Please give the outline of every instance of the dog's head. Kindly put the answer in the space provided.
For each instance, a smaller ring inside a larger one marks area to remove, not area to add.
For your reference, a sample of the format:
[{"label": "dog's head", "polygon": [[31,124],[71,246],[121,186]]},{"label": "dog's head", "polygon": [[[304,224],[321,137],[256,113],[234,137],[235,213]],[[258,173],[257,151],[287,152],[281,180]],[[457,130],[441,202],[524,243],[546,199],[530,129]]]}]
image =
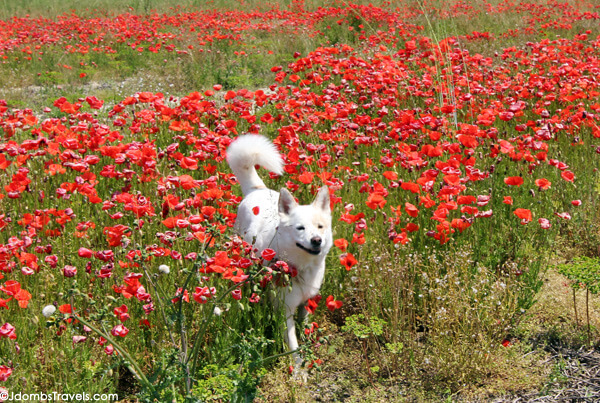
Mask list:
[{"label": "dog's head", "polygon": [[309,255],[318,256],[322,256],[326,255],[332,245],[331,220],[331,213],[329,191],[327,187],[323,186],[319,190],[315,199],[310,205],[299,205],[287,189],[282,188],[280,192],[279,203],[280,226],[279,230],[279,234],[286,237],[286,242],[293,242],[295,247]]}]

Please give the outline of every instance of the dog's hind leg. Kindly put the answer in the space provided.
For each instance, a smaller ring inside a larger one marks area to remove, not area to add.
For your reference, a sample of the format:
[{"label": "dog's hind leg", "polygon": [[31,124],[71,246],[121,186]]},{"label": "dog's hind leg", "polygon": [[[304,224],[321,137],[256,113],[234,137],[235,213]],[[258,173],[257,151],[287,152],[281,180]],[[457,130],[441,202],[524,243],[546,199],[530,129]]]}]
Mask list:
[{"label": "dog's hind leg", "polygon": [[307,321],[308,311],[306,308],[306,303],[302,303],[298,308],[298,323],[304,326],[305,325]]},{"label": "dog's hind leg", "polygon": [[306,368],[302,368],[303,359],[298,351],[298,347],[299,347],[296,334],[295,319],[296,306],[292,310],[286,306],[286,319],[287,329],[285,335],[285,340],[288,346],[289,350],[293,352],[292,355],[294,359],[293,378],[303,383],[306,383],[308,378],[308,373]]}]

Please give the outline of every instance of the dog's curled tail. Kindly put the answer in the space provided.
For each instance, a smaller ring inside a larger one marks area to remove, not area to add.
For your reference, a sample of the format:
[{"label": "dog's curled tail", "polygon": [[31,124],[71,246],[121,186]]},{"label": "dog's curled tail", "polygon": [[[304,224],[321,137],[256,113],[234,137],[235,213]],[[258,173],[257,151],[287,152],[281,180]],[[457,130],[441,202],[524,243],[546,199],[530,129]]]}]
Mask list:
[{"label": "dog's curled tail", "polygon": [[229,146],[227,150],[227,161],[230,167],[240,184],[244,196],[255,190],[266,188],[264,183],[256,172],[255,165],[261,166],[279,175],[283,174],[283,161],[279,152],[273,143],[265,137],[260,135],[243,135],[235,139]]}]

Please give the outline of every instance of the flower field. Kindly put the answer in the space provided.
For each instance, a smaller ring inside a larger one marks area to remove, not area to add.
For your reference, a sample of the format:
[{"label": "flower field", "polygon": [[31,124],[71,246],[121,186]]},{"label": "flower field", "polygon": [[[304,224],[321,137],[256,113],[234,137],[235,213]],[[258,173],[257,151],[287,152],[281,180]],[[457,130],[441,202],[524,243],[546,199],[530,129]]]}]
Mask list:
[{"label": "flower field", "polygon": [[[74,10],[48,17],[20,14],[0,20],[0,210],[0,386],[14,392],[117,393],[126,401],[207,401],[297,398],[282,335],[283,317],[268,301],[293,273],[255,253],[232,232],[241,191],[225,160],[227,146],[241,133],[260,133],[274,140],[285,160],[285,175],[279,177],[260,172],[272,189],[287,188],[303,203],[311,201],[320,185],[329,186],[334,216],[334,240],[322,295],[306,305],[311,314],[301,347],[311,382],[336,383],[329,375],[345,369],[333,356],[349,356],[363,384],[429,392],[428,398],[447,397],[490,381],[526,352],[515,347],[520,322],[535,302],[545,273],[563,259],[557,245],[568,243],[581,255],[597,257],[600,182],[600,7],[592,1],[496,1],[471,4],[461,1],[384,3],[377,6],[332,1],[321,5],[300,1],[254,9],[239,3],[215,9],[175,8],[131,12]],[[144,87],[127,94],[112,90],[121,82],[145,74]]]}]

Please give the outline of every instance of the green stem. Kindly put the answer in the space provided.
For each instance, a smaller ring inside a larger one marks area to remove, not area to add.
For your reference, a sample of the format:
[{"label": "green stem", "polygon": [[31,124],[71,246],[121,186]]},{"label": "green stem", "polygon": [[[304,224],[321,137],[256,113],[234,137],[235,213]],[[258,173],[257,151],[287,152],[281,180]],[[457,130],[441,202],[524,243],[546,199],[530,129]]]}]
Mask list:
[{"label": "green stem", "polygon": [[[199,354],[200,343],[198,342],[198,338],[203,334],[214,316],[211,311],[207,319],[206,317],[202,326],[193,338],[194,342],[193,348],[191,353],[186,362],[186,364],[192,359],[192,373],[196,373],[195,372],[197,365],[197,361]],[[236,288],[240,287],[244,283],[252,280],[260,274],[265,268],[263,267],[253,275],[244,281],[233,285],[214,302],[213,305],[217,305]]]},{"label": "green stem", "polygon": [[[115,342],[113,338],[106,333],[100,330],[83,318],[75,313],[73,313],[72,316],[81,322],[90,329],[104,338],[113,345],[113,347],[130,363],[129,369],[132,373],[145,387],[154,392],[154,388],[152,384],[146,377],[143,373],[139,365],[129,354],[125,349]],[[134,369],[132,371],[131,365]]]},{"label": "green stem", "polygon": [[160,291],[158,286],[153,282],[150,275],[143,264],[142,268],[149,282],[156,292],[157,296],[156,300],[159,302],[159,306],[162,317],[168,332],[173,345],[176,345],[171,329],[168,325],[167,319],[164,310],[163,298]]},{"label": "green stem", "polygon": [[200,263],[196,261],[191,271],[187,277],[182,287],[182,295],[178,302],[179,302],[177,318],[178,322],[182,349],[182,360],[181,362],[185,370],[186,382],[186,392],[188,396],[190,395],[192,379],[190,374],[195,372],[190,370],[188,363],[189,363],[187,341],[185,323],[183,319],[183,294],[187,288],[188,285],[194,275],[198,273],[199,267],[205,262],[204,255],[207,245],[209,245],[214,237],[211,233],[209,238],[202,246],[200,253]]},{"label": "green stem", "polygon": [[[195,264],[193,269],[187,277],[182,288],[182,295],[179,301],[177,320],[178,320],[180,336],[182,348],[182,360],[181,362],[185,369],[186,383],[186,392],[189,396],[191,389],[191,378],[190,371],[188,363],[187,355],[188,351],[187,344],[186,331],[185,324],[183,318],[183,294],[187,288],[188,284],[193,276],[193,275],[197,273],[198,265],[199,264]],[[201,250],[204,251],[204,248]]]},{"label": "green stem", "polygon": [[589,288],[586,288],[586,309],[587,323],[587,327],[588,345],[592,346],[591,345],[591,328],[590,323],[589,304]]},{"label": "green stem", "polygon": [[[163,297],[159,288],[152,280],[150,275],[146,269],[145,265],[141,265],[142,268],[149,282],[155,290],[157,295],[156,301],[158,301],[159,309],[173,346],[176,346],[176,344],[171,327],[167,319],[165,311],[165,307],[163,301]],[[185,366],[186,371],[186,383],[185,381],[186,394],[189,395],[191,390],[191,381],[189,376],[189,372],[187,366]],[[184,365],[184,359],[185,355],[178,354],[181,365]],[[181,341],[181,345],[182,351],[184,350],[183,346],[184,342],[183,335]]]},{"label": "green stem", "polygon": [[295,350],[286,352],[273,355],[263,358],[255,361],[258,362],[264,362],[269,360],[276,359],[282,357],[291,355],[301,350],[299,349]]},{"label": "green stem", "polygon": [[576,291],[574,287],[572,290],[573,300],[573,302],[575,318],[576,326],[579,327],[578,315],[576,301]]}]

